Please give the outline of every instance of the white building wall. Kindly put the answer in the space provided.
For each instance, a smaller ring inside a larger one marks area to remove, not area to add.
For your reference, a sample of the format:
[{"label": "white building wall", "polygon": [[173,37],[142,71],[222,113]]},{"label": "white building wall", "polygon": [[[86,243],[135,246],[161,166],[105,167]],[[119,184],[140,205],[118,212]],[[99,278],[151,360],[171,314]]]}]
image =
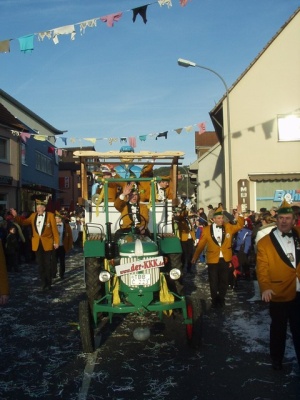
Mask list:
[{"label": "white building wall", "polygon": [[221,145],[217,144],[211,150],[203,155],[199,160],[198,182],[197,199],[198,199],[197,203],[198,207],[203,207],[206,212],[207,210],[207,206],[212,203],[213,207],[217,206],[219,202],[223,202],[222,194],[223,180],[223,174],[222,165],[224,164]]},{"label": "white building wall", "polygon": [[[232,159],[233,205],[237,204],[238,198],[237,182],[241,179],[248,179],[249,173],[288,173],[300,171],[299,153],[300,149],[300,142],[278,142],[277,116],[283,114],[290,114],[300,110],[300,11],[298,13],[263,52],[260,56],[230,92],[231,148]],[[250,209],[256,209],[256,197],[255,182],[250,182]],[[226,162],[225,169],[228,177],[228,166]],[[203,170],[202,161],[199,169]]]}]

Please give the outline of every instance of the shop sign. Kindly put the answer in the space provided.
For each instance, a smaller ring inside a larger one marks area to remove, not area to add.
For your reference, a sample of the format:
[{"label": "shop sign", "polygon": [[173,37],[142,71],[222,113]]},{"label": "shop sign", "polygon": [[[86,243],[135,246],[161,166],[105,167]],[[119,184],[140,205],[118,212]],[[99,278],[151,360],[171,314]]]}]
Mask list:
[{"label": "shop sign", "polygon": [[300,189],[295,189],[293,190],[275,190],[273,201],[275,202],[279,202],[281,203],[286,196],[287,195],[290,200],[294,202],[299,202],[300,200]]},{"label": "shop sign", "polygon": [[247,211],[249,208],[249,201],[250,197],[249,186],[249,181],[246,179],[242,179],[238,181],[238,204],[240,204],[242,208],[242,212],[247,212]]}]

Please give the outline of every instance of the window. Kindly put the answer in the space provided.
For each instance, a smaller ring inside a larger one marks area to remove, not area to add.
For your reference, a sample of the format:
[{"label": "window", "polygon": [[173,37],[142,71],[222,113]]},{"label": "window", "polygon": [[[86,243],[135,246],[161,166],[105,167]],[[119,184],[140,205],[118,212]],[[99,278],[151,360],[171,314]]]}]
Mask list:
[{"label": "window", "polygon": [[66,175],[64,184],[65,188],[69,189],[70,187],[70,181],[68,175],[67,177]]},{"label": "window", "polygon": [[289,115],[280,115],[277,117],[278,127],[278,137],[279,141],[299,141],[300,139],[300,114],[291,114]]},{"label": "window", "polygon": [[37,152],[36,153],[36,169],[49,175],[53,175],[54,169],[53,160],[41,153]]},{"label": "window", "polygon": [[22,143],[21,146],[21,161],[23,165],[27,165],[26,162],[26,147],[25,143]]},{"label": "window", "polygon": [[9,140],[2,137],[0,137],[0,161],[5,162],[9,162]]},{"label": "window", "polygon": [[6,210],[7,210],[8,206],[7,201],[7,195],[5,194],[0,194],[0,214]]},{"label": "window", "polygon": [[69,189],[70,187],[70,180],[68,176],[64,176],[66,177],[60,177],[59,180],[59,188],[62,189]]}]

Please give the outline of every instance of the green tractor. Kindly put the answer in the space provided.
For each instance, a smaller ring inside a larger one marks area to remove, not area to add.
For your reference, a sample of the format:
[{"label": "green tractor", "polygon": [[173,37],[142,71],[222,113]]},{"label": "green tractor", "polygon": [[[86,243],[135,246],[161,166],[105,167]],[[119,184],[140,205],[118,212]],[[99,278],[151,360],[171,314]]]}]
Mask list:
[{"label": "green tractor", "polygon": [[[175,234],[172,222],[172,201],[165,201],[159,204],[154,201],[149,205],[150,210],[150,220],[148,226],[151,237],[139,234],[134,227],[125,233],[115,236],[115,232],[120,228],[122,221],[120,214],[109,201],[108,192],[108,187],[111,182],[128,183],[128,178],[102,178],[103,188],[103,195],[101,203],[94,195],[94,202],[90,201],[86,204],[85,226],[84,233],[84,262],[86,293],[86,300],[81,301],[79,305],[79,324],[82,346],[84,353],[92,353],[95,349],[95,333],[100,331],[104,319],[111,324],[115,315],[134,313],[145,318],[154,312],[161,321],[174,313],[179,316],[180,326],[185,326],[187,342],[192,348],[200,348],[202,333],[202,312],[200,299],[185,295],[182,276],[182,264],[181,260],[182,250],[179,238]],[[144,158],[151,159],[150,152],[145,155],[133,153],[103,153],[78,151],[74,154],[79,156],[82,164],[81,171],[88,167],[88,160],[94,164],[97,159],[109,160],[109,164],[122,162],[127,166],[142,162]],[[176,181],[177,177],[178,160],[183,153],[151,153],[156,163],[161,159],[171,158],[171,171]],[[155,199],[155,186],[160,178],[151,177],[143,178],[130,176],[130,181],[134,181],[138,185],[141,181],[149,183],[152,195]],[[142,338],[147,338],[150,332],[148,328],[138,328]]]}]

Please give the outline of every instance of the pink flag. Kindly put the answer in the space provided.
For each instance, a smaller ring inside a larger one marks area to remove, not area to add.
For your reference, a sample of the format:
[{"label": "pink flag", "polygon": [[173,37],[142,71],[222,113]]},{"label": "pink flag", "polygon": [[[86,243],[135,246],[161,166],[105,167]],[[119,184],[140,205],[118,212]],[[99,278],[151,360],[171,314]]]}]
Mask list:
[{"label": "pink flag", "polygon": [[206,133],[206,126],[205,122],[200,122],[202,123],[198,123],[199,131],[199,135],[204,133],[205,131]]},{"label": "pink flag", "polygon": [[24,143],[26,143],[27,139],[31,137],[32,136],[28,133],[26,132],[22,132],[21,131],[20,136]]},{"label": "pink flag", "polygon": [[134,148],[136,148],[136,137],[129,137],[128,140],[130,146]]},{"label": "pink flag", "polygon": [[186,6],[189,0],[180,0],[180,4],[182,7]]}]

